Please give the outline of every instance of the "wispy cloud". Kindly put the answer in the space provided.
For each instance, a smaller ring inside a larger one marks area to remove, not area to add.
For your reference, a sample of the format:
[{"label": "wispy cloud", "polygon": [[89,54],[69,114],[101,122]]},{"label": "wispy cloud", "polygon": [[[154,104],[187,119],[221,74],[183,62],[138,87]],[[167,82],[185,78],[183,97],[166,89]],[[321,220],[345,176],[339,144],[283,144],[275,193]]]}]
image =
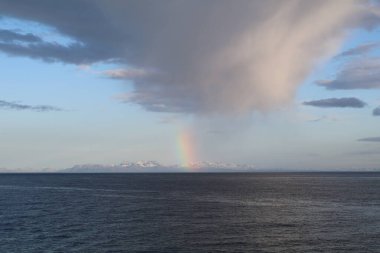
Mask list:
[{"label": "wispy cloud", "polygon": [[322,116],[318,117],[315,117],[304,120],[307,122],[313,122],[311,123],[316,122],[326,121],[335,122],[341,120],[341,119],[337,118],[339,117],[333,116]]},{"label": "wispy cloud", "polygon": [[1,109],[16,110],[27,110],[39,112],[59,111],[63,111],[64,110],[58,107],[47,105],[29,105],[13,102],[3,101],[5,100],[0,100],[0,107]]},{"label": "wispy cloud", "polygon": [[374,109],[373,112],[373,116],[380,116],[380,107],[378,107]]},{"label": "wispy cloud", "polygon": [[380,44],[380,43],[376,42],[377,43],[370,43],[362,45],[349,49],[341,53],[334,57],[337,59],[345,57],[358,56],[362,56],[368,53],[377,48],[379,48]]},{"label": "wispy cloud", "polygon": [[[262,1],[227,0],[161,1],[104,1],[98,0],[54,1],[36,1],[31,4],[26,0],[13,1],[5,0],[0,2],[0,8],[3,15],[38,22],[53,28],[58,32],[73,39],[72,43],[65,45],[43,41],[35,43],[15,43],[14,40],[32,40],[19,34],[8,34],[9,39],[0,43],[0,50],[10,55],[26,56],[47,61],[57,61],[76,64],[91,64],[96,62],[119,63],[121,70],[104,73],[108,77],[116,79],[130,79],[134,84],[134,90],[127,102],[138,104],[149,111],[192,113],[243,113],[258,110],[263,111],[281,106],[291,101],[297,88],[312,71],[319,59],[333,56],[339,48],[349,29],[361,28],[372,29],[380,24],[377,7],[366,1],[295,0],[283,1],[272,0]],[[124,70],[123,66],[127,66],[138,71]]]},{"label": "wispy cloud", "polygon": [[304,105],[319,107],[326,108],[336,107],[339,108],[362,108],[367,105],[366,104],[366,103],[358,99],[353,97],[348,97],[350,98],[332,98],[317,100],[303,102]]},{"label": "wispy cloud", "polygon": [[357,89],[375,89],[380,88],[380,57],[373,57],[371,58],[367,58],[347,63],[337,75],[335,79],[329,80],[321,80],[317,81],[317,84],[331,90],[336,90],[340,89],[344,90]]},{"label": "wispy cloud", "polygon": [[380,137],[370,137],[366,138],[358,139],[358,141],[365,142],[380,142]]}]

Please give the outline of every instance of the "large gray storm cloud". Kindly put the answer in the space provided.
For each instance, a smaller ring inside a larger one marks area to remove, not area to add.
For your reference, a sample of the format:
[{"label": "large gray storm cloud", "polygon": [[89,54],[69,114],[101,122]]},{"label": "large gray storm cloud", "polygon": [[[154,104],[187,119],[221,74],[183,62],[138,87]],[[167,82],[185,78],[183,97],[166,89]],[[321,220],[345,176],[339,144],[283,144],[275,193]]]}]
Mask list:
[{"label": "large gray storm cloud", "polygon": [[36,22],[52,27],[62,34],[73,39],[67,46],[46,41],[33,34],[2,30],[0,34],[0,50],[10,55],[26,56],[50,62],[54,61],[75,64],[91,64],[97,62],[114,62],[120,64],[121,69],[108,72],[111,78],[126,78],[134,84],[134,91],[126,96],[126,102],[137,103],[147,110],[156,111],[194,113],[243,113],[258,110],[265,111],[289,103],[292,99],[297,88],[310,73],[320,60],[334,55],[350,30],[356,28],[371,29],[379,24],[378,10],[375,2],[342,0],[329,1],[321,0],[258,1],[248,0],[194,0],[190,1],[172,0],[138,0],[134,1],[118,0],[70,0],[62,1],[40,0],[0,0],[0,15]]}]

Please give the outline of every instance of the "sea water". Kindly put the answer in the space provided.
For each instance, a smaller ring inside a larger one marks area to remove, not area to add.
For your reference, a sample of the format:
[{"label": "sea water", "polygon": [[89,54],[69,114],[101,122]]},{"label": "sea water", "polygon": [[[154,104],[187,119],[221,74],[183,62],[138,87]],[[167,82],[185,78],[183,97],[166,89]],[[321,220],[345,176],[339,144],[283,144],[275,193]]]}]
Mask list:
[{"label": "sea water", "polygon": [[289,173],[185,174],[0,174],[0,252],[186,252],[380,252],[380,173]]}]

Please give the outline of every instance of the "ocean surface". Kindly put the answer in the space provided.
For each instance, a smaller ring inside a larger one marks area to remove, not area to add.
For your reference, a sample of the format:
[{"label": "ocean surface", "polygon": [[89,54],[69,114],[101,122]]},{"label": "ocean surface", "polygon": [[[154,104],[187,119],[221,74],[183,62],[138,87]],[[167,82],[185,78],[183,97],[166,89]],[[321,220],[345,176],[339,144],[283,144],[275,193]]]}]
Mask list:
[{"label": "ocean surface", "polygon": [[25,252],[218,252],[380,252],[380,173],[253,173],[249,174],[0,174],[0,253]]}]

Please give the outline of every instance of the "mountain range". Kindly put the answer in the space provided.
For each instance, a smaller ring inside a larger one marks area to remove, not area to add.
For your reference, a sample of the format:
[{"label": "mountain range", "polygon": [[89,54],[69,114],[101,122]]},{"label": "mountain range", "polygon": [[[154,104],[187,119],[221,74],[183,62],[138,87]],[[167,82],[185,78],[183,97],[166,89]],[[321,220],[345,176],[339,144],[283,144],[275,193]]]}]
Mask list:
[{"label": "mountain range", "polygon": [[227,163],[215,162],[201,162],[190,164],[189,166],[173,165],[163,165],[155,161],[148,161],[128,162],[129,161],[114,165],[92,164],[84,164],[78,165],[58,171],[62,173],[129,173],[148,173],[177,172],[246,172],[254,169],[254,166],[242,164]]}]

